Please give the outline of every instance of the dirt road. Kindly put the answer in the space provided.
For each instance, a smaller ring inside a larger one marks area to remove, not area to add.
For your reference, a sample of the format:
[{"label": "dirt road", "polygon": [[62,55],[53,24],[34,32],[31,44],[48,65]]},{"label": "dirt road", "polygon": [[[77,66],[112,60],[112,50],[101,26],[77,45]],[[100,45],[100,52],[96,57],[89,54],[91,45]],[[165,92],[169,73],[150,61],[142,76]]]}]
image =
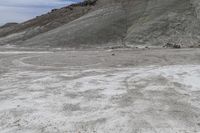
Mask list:
[{"label": "dirt road", "polygon": [[178,50],[170,49],[162,50],[158,49],[152,50],[121,50],[81,51],[16,51],[3,49],[0,53],[0,133],[176,133],[195,133],[200,132],[200,49],[186,49]]}]

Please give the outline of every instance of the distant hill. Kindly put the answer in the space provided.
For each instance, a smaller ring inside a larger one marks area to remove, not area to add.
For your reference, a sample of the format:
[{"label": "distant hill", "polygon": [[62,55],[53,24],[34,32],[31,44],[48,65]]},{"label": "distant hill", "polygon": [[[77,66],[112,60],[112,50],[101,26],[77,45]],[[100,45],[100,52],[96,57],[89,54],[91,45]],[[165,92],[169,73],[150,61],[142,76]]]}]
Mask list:
[{"label": "distant hill", "polygon": [[21,46],[52,47],[72,47],[76,48],[83,47],[102,47],[123,45],[138,46],[163,46],[168,43],[179,44],[185,47],[198,46],[200,43],[200,0],[89,0],[58,9],[55,9],[48,13],[23,23],[11,26],[0,28],[0,45],[13,44]]},{"label": "distant hill", "polygon": [[17,25],[19,23],[11,22],[9,23],[4,24],[6,25],[0,26],[0,28],[5,28]]}]

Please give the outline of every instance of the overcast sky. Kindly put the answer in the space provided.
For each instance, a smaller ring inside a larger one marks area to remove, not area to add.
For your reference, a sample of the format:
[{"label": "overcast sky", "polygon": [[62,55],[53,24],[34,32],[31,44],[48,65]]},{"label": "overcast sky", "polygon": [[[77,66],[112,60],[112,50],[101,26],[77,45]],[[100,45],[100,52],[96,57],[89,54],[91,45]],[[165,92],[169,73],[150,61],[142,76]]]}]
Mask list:
[{"label": "overcast sky", "polygon": [[79,1],[81,0],[0,0],[0,25],[4,24],[8,22],[22,22],[32,18],[38,15],[44,14],[52,9],[57,8],[74,3]]}]

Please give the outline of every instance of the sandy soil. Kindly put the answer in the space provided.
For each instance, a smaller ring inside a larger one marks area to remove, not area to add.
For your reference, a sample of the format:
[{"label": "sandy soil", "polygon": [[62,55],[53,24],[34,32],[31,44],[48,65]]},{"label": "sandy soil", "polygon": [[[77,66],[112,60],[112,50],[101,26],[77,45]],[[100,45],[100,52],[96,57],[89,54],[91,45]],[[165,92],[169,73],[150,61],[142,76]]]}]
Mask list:
[{"label": "sandy soil", "polygon": [[19,51],[0,49],[0,133],[176,133],[196,133],[200,132],[200,55],[200,49],[181,49],[183,50],[167,49],[163,50],[159,49],[150,50],[146,49],[140,50],[123,50],[75,51]]}]

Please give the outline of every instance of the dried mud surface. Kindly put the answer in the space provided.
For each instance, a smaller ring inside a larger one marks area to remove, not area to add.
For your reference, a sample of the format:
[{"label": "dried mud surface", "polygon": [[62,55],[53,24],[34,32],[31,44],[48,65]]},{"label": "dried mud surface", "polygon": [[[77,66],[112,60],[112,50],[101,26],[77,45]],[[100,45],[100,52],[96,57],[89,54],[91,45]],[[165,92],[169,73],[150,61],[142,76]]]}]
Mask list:
[{"label": "dried mud surface", "polygon": [[0,49],[0,132],[3,133],[134,133],[183,133],[187,132],[192,133],[200,132],[200,58],[200,49],[188,49],[176,50],[172,49],[164,50],[157,49],[153,50],[127,50],[75,51],[28,51],[10,50]]}]

